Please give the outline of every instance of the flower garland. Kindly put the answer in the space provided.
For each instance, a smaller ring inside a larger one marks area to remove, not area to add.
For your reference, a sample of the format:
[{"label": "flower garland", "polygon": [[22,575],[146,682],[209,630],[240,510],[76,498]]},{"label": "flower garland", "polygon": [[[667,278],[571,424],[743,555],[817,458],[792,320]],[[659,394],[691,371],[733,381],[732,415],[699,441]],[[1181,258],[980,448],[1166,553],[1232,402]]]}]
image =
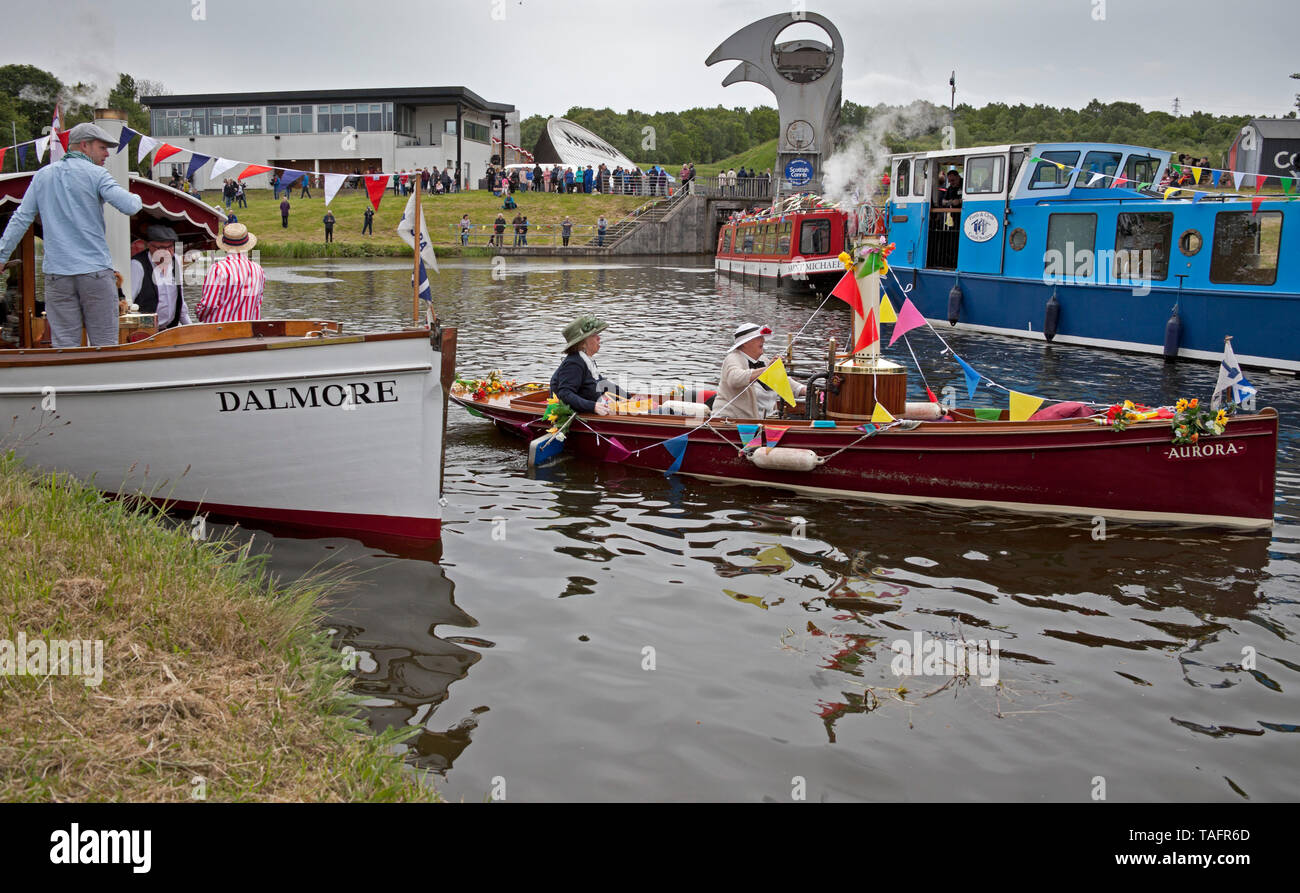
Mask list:
[{"label": "flower garland", "polygon": [[552,422],[551,426],[546,433],[553,436],[562,442],[564,441],[567,431],[576,415],[573,409],[562,401],[552,393],[547,401],[546,410],[542,416],[542,420]]},{"label": "flower garland", "polygon": [[547,386],[534,382],[528,382],[521,384],[513,380],[503,379],[501,370],[497,369],[490,372],[485,379],[456,379],[452,389],[455,394],[461,394],[470,393],[473,400],[480,401],[510,391],[520,390],[531,391],[543,389]]},{"label": "flower garland", "polygon": [[1201,435],[1210,436],[1221,435],[1226,428],[1229,414],[1226,409],[1215,410],[1202,408],[1197,398],[1189,400],[1181,399],[1176,402],[1172,425],[1174,434],[1173,444],[1196,444]]}]

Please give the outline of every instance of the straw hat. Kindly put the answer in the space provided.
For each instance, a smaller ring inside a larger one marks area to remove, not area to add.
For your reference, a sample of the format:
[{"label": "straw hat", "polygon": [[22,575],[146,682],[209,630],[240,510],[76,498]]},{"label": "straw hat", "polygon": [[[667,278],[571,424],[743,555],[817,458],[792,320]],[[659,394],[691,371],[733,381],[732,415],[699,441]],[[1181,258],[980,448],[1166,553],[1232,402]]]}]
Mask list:
[{"label": "straw hat", "polygon": [[773,330],[766,325],[760,326],[756,324],[746,323],[737,327],[734,333],[734,342],[729,350],[735,350],[752,339],[759,337],[765,337],[773,334]]},{"label": "straw hat", "polygon": [[587,338],[604,330],[608,324],[591,315],[584,315],[565,327],[562,333],[567,342],[565,346],[566,351]]},{"label": "straw hat", "polygon": [[257,237],[249,233],[246,226],[240,223],[232,223],[225,226],[221,235],[217,241],[220,248],[226,252],[235,253],[244,253],[252,249],[257,244]]}]

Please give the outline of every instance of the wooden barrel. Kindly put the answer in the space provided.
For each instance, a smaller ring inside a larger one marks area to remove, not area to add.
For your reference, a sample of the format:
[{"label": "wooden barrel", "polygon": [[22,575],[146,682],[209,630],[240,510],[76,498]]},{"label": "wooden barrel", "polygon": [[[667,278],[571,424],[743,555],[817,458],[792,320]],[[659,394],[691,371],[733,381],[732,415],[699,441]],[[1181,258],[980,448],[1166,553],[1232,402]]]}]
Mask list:
[{"label": "wooden barrel", "polygon": [[838,363],[834,375],[839,381],[839,394],[827,392],[827,416],[832,419],[851,421],[869,421],[878,401],[888,411],[896,417],[902,417],[906,409],[907,381],[906,370],[893,364],[884,364],[874,367],[850,363]]}]

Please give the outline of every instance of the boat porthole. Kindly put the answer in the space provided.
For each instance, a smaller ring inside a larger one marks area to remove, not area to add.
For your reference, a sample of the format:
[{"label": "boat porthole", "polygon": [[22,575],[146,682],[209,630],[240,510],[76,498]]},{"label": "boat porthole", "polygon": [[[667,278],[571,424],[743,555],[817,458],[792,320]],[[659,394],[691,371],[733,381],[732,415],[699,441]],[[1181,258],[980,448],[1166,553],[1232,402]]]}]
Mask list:
[{"label": "boat porthole", "polygon": [[1179,250],[1186,256],[1193,256],[1197,254],[1201,248],[1203,243],[1203,237],[1199,231],[1192,229],[1188,229],[1179,237]]},{"label": "boat porthole", "polygon": [[1018,227],[1011,232],[1009,239],[1010,245],[1014,251],[1021,251],[1025,246],[1027,242],[1027,236],[1026,231],[1022,228]]}]

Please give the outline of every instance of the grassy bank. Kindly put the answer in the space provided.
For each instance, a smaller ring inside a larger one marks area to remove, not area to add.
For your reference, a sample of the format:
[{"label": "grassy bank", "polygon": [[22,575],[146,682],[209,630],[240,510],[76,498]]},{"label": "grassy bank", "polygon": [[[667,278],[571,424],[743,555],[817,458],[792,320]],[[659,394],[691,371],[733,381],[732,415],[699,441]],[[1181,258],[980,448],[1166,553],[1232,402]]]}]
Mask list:
[{"label": "grassy bank", "polygon": [[102,683],[94,687],[75,675],[0,675],[0,801],[187,801],[201,790],[210,801],[435,800],[436,794],[418,784],[391,752],[395,735],[371,736],[355,715],[343,661],[318,626],[322,584],[276,587],[255,557],[227,542],[196,543],[185,528],[159,521],[155,512],[108,500],[76,482],[28,474],[10,457],[0,458],[0,638],[9,640],[102,640]]},{"label": "grassy bank", "polygon": [[[288,228],[283,228],[278,202],[269,189],[247,191],[248,208],[232,208],[237,217],[258,239],[258,249],[268,257],[319,257],[410,256],[411,249],[395,233],[408,199],[387,191],[373,220],[373,234],[362,234],[365,209],[371,205],[363,190],[342,189],[329,206],[336,219],[333,244],[326,249],[322,219],[326,210],[322,190],[314,187],[309,198],[298,198],[300,190],[293,190]],[[603,213],[612,224],[649,199],[645,197],[516,192],[519,212],[527,216],[530,224],[559,224],[567,214],[577,225],[593,225]],[[422,206],[434,246],[459,248],[459,236],[453,228],[466,213],[474,224],[490,225],[500,211],[509,222],[517,212],[501,212],[502,200],[486,191],[473,191],[444,196],[424,196]],[[204,191],[204,199],[215,206],[221,199],[219,191]],[[484,242],[485,236],[476,232],[473,241],[476,248]],[[513,233],[507,232],[507,245]]]}]

